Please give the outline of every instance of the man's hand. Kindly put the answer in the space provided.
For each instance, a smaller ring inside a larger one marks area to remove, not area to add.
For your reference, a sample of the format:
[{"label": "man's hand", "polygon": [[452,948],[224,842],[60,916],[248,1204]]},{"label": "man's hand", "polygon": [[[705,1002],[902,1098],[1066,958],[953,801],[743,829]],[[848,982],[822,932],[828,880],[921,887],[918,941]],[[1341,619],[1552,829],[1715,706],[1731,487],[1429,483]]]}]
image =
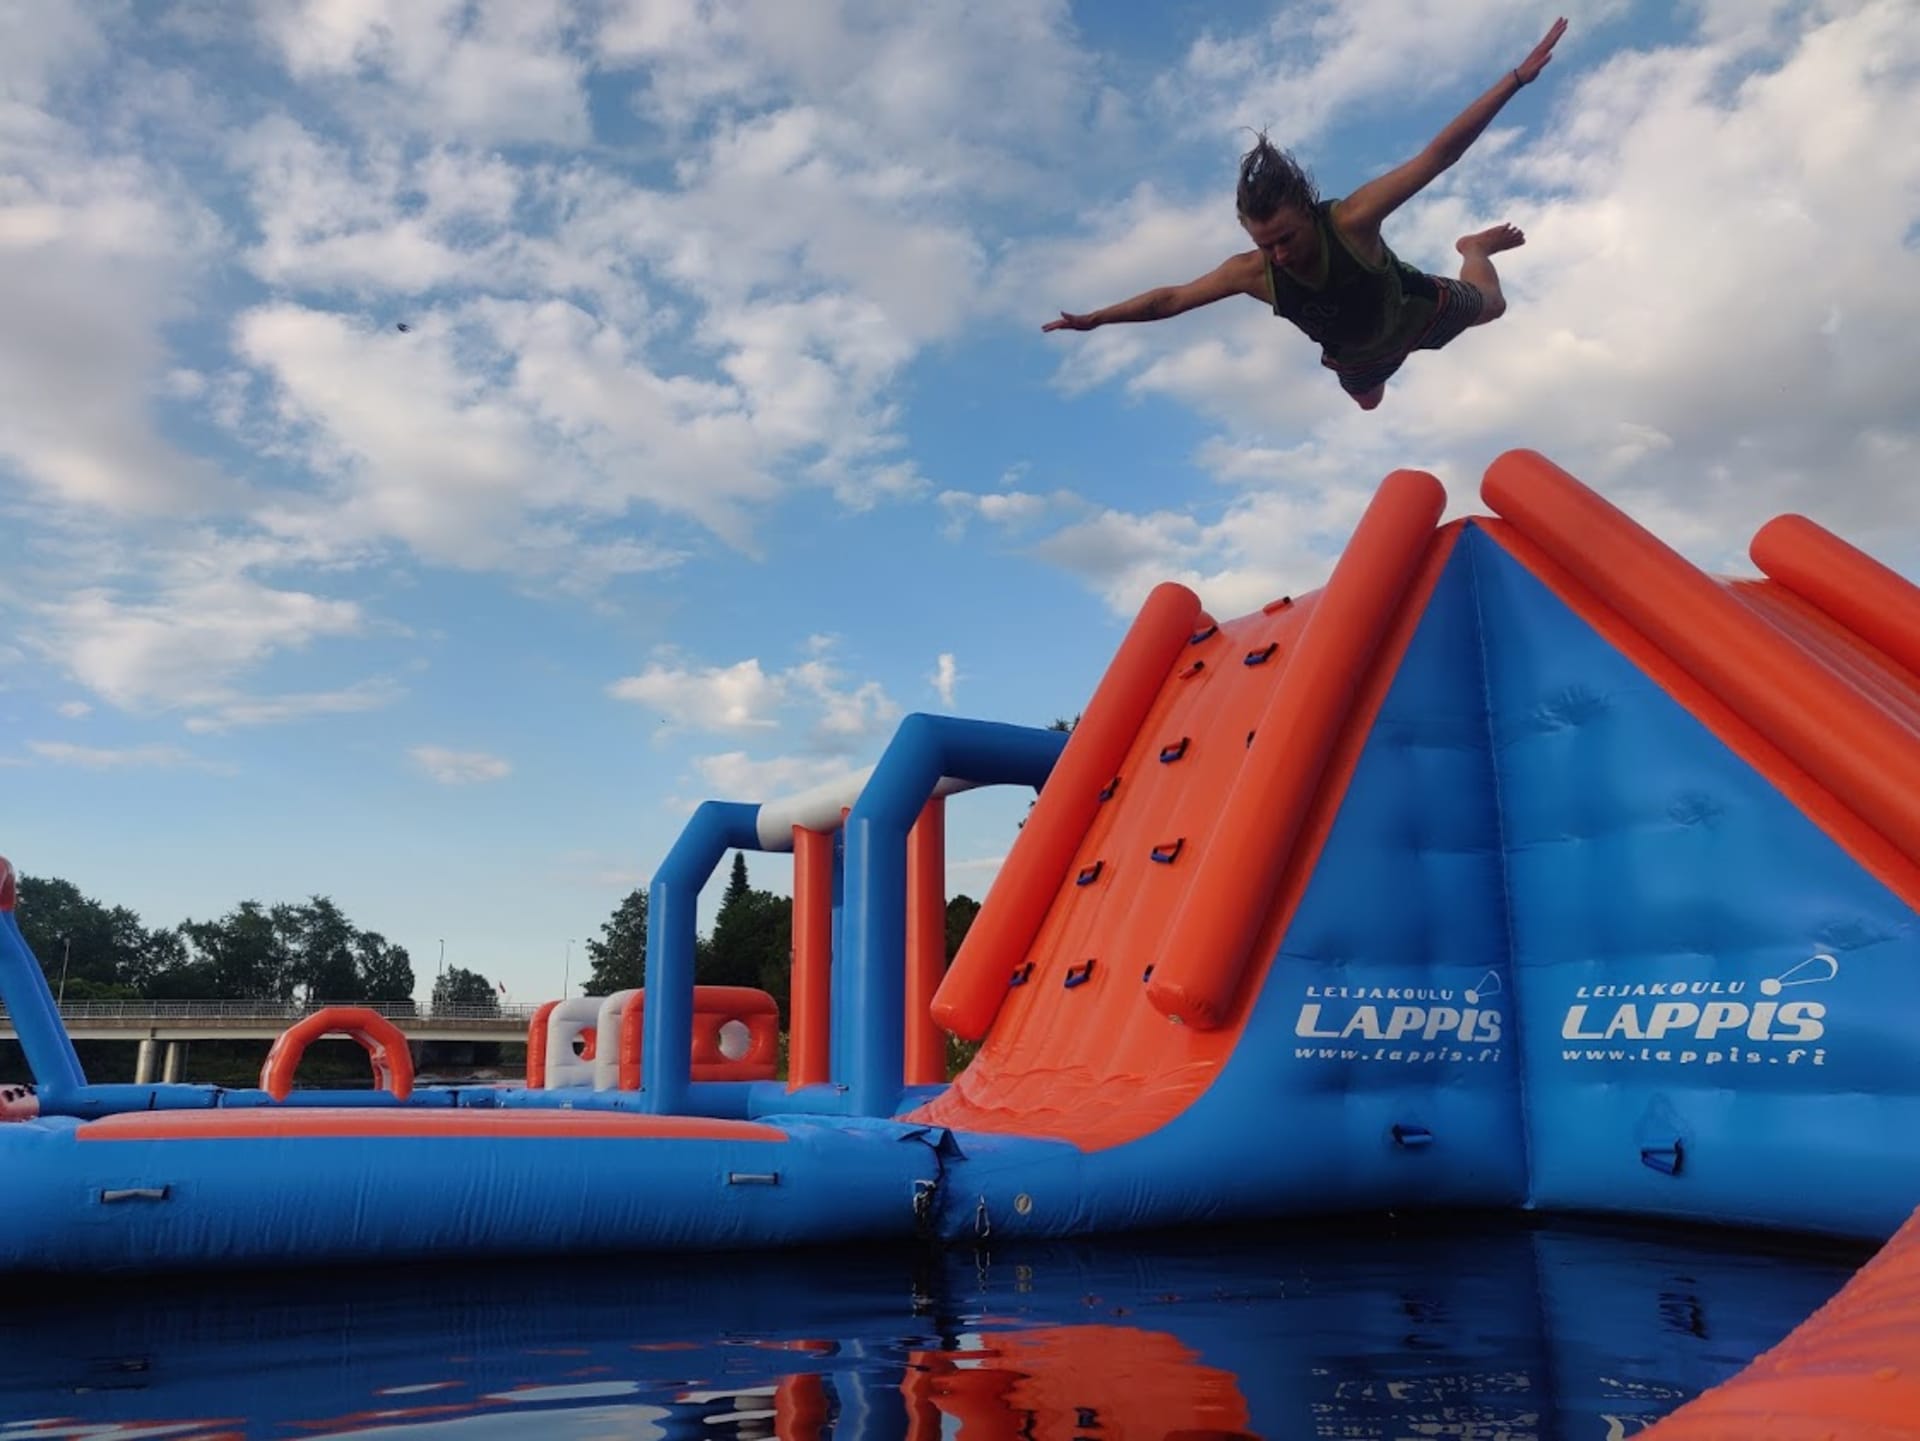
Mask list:
[{"label": "man's hand", "polygon": [[1552,58],[1552,50],[1567,28],[1567,22],[1563,17],[1556,21],[1542,41],[1537,44],[1527,57],[1513,72],[1520,85],[1531,84]]},{"label": "man's hand", "polygon": [[1045,324],[1041,327],[1044,332],[1066,329],[1084,331],[1096,328],[1090,315],[1077,315],[1061,312],[1059,319]]}]

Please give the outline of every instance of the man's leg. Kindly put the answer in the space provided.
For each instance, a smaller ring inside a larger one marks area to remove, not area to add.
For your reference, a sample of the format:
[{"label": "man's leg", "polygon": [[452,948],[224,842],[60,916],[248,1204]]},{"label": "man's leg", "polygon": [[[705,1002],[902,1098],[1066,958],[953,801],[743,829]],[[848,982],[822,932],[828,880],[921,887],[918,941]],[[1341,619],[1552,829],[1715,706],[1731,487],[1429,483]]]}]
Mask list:
[{"label": "man's leg", "polygon": [[1480,232],[1461,237],[1455,245],[1463,260],[1458,278],[1475,286],[1485,298],[1485,308],[1472,325],[1484,325],[1505,314],[1506,304],[1497,273],[1489,258],[1494,254],[1525,244],[1525,236],[1518,228],[1508,224],[1500,224]]}]

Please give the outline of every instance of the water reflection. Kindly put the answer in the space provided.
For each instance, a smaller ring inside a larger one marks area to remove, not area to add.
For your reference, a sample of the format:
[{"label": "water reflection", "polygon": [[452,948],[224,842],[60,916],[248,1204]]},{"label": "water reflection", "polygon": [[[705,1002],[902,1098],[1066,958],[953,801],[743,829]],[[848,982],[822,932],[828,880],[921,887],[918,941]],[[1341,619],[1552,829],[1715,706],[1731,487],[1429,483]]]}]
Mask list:
[{"label": "water reflection", "polygon": [[1864,1251],[1769,1248],[1753,1238],[1579,1226],[1525,1227],[1510,1220],[1332,1231],[1300,1227],[935,1254],[897,1250],[687,1258],[610,1258],[86,1285],[58,1296],[13,1294],[0,1309],[0,1440],[353,1436],[482,1441],[492,1437],[734,1437],[1084,1441],[1228,1437],[1514,1441],[1629,1438],[1682,1400],[1737,1370],[1843,1285]]}]

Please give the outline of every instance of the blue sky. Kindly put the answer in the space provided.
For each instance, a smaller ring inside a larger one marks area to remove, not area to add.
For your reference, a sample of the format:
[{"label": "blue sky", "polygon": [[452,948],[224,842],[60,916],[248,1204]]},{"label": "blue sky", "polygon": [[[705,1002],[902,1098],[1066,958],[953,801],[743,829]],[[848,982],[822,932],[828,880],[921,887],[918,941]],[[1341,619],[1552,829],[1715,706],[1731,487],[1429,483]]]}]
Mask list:
[{"label": "blue sky", "polygon": [[[440,954],[540,1000],[629,887],[645,881],[700,798],[765,800],[873,762],[901,714],[920,709],[1038,724],[1079,709],[1148,588],[1179,578],[1224,616],[1318,583],[1380,476],[1402,464],[1436,472],[1465,513],[1486,462],[1514,444],[1542,448],[1702,562],[1736,570],[1760,521],[1795,508],[1920,574],[1910,490],[1920,426],[1911,359],[1920,295],[1920,33],[1904,0],[1518,3],[1504,0],[1134,6],[1005,0],[901,6],[874,0],[180,0],[79,6],[0,0],[0,853],[163,924],[320,892],[412,952],[424,993]],[[1525,53],[1558,12],[1573,20],[1555,61],[1454,169],[1388,226],[1404,258],[1451,275],[1455,236],[1509,218],[1530,242],[1501,260],[1509,316],[1408,367],[1371,416],[1344,401],[1302,338],[1246,301],[1156,324],[1043,336],[1042,321],[1200,274],[1245,244],[1231,212],[1233,169],[1250,123],[1295,146],[1331,195],[1406,157]],[[950,884],[983,894],[1026,798],[994,792],[951,805]],[[753,877],[783,889],[789,862],[767,857]]]}]

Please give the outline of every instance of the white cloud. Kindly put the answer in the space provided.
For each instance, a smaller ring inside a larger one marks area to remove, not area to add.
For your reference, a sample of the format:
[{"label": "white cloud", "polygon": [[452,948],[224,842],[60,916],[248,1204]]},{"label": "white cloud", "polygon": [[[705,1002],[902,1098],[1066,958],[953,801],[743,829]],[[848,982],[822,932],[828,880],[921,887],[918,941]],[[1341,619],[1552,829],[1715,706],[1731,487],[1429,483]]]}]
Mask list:
[{"label": "white cloud", "polygon": [[205,537],[176,553],[149,552],[138,559],[159,573],[135,583],[110,574],[89,578],[32,606],[40,617],[32,642],[42,655],[101,698],[122,709],[219,711],[253,704],[234,690],[235,679],[276,653],[303,648],[318,638],[353,635],[363,629],[364,617],[358,603],[267,585],[248,572],[283,551],[271,546]]},{"label": "white cloud", "polygon": [[955,654],[943,651],[938,657],[935,669],[930,679],[943,707],[950,710],[954,707],[959,674]]},{"label": "white cloud", "polygon": [[865,741],[888,732],[903,713],[878,681],[870,680],[842,688],[843,674],[828,662],[816,659],[791,669],[783,677],[794,694],[810,697],[819,711],[813,732],[816,745],[831,752],[850,753]]},{"label": "white cloud", "polygon": [[1025,530],[1059,513],[1086,509],[1086,503],[1068,491],[1057,491],[1047,495],[1017,490],[1007,490],[981,493],[946,489],[935,498],[948,517],[942,531],[950,540],[964,537],[970,519],[976,518],[1010,532]]},{"label": "white cloud", "polygon": [[1045,184],[1028,156],[1062,144],[1075,133],[1093,79],[1091,59],[1077,48],[1067,0],[990,0],[964,7],[895,5],[883,0],[846,0],[803,8],[776,0],[710,5],[677,0],[617,0],[608,6],[596,42],[606,62],[643,70],[642,112],[670,126],[686,128],[716,109],[777,103],[782,98],[841,117],[839,146],[870,166],[864,188],[882,196],[951,187],[1002,193]]},{"label": "white cloud", "polygon": [[757,658],[749,658],[725,667],[681,668],[655,663],[636,675],[617,680],[608,690],[612,696],[648,707],[676,727],[720,733],[770,729],[777,724],[773,713],[787,698],[784,679],[766,674]]},{"label": "white cloud", "polygon": [[742,750],[698,756],[694,766],[709,793],[718,797],[757,801],[780,797],[830,780],[846,771],[844,762],[837,757],[799,756],[752,757]]},{"label": "white cloud", "polygon": [[259,0],[255,0],[263,33],[295,79],[340,91],[347,108],[375,129],[399,123],[431,134],[451,134],[483,142],[581,143],[589,136],[583,63],[565,47],[569,7],[557,0]]},{"label": "white cloud", "polygon": [[402,693],[397,685],[383,681],[368,681],[335,691],[292,693],[269,696],[239,698],[218,703],[208,713],[191,717],[184,724],[189,732],[198,734],[223,732],[235,728],[285,723],[314,716],[358,713],[382,708],[397,701]]},{"label": "white cloud", "polygon": [[455,750],[437,745],[420,745],[412,748],[407,754],[426,775],[442,785],[461,785],[503,779],[511,773],[511,765],[504,759],[484,752]]},{"label": "white cloud", "polygon": [[56,764],[94,770],[164,769],[189,767],[217,772],[220,768],[203,761],[180,747],[162,744],[151,744],[121,748],[93,747],[64,742],[28,742],[28,749],[33,755]]},{"label": "white cloud", "polygon": [[718,734],[744,734],[781,728],[784,714],[795,713],[796,724],[804,724],[814,752],[843,757],[890,730],[903,712],[877,680],[852,683],[825,657],[833,643],[826,637],[814,637],[809,646],[812,658],[784,670],[769,672],[756,656],[725,666],[685,666],[671,659],[652,662],[641,672],[612,683],[610,695],[651,708],[672,729]]},{"label": "white cloud", "polygon": [[0,105],[9,102],[27,107],[44,106],[54,85],[65,74],[85,62],[97,59],[105,49],[95,18],[85,7],[16,3],[0,6]]},{"label": "white cloud", "polygon": [[1005,853],[991,856],[949,859],[946,868],[948,895],[969,894],[980,900],[986,896],[1006,859]]},{"label": "white cloud", "polygon": [[[1181,70],[1162,84],[1161,99],[1196,125],[1221,134],[1243,126],[1270,127],[1276,143],[1286,146],[1318,135],[1337,116],[1463,92],[1461,107],[1525,58],[1550,25],[1554,13],[1520,0],[1316,0],[1276,7],[1271,21],[1250,33],[1204,34],[1190,47]],[[1571,24],[1545,74],[1555,79],[1602,21],[1627,9],[1627,0],[1571,0],[1559,7]]]},{"label": "white cloud", "polygon": [[93,707],[85,701],[76,701],[62,702],[56,709],[57,713],[66,719],[82,719],[91,714]]},{"label": "white cloud", "polygon": [[[156,422],[168,357],[163,327],[189,313],[192,287],[215,242],[217,227],[209,214],[160,170],[135,156],[116,153],[46,113],[0,100],[0,314],[0,474],[13,470],[43,495],[66,502],[126,511],[165,512],[201,505],[233,493],[214,467],[169,445]],[[47,88],[48,76],[34,65],[55,66],[57,55],[0,60],[0,85],[36,97]],[[0,19],[0,56],[6,56],[8,31],[25,23],[17,10]],[[54,18],[49,35],[74,22]]]}]

